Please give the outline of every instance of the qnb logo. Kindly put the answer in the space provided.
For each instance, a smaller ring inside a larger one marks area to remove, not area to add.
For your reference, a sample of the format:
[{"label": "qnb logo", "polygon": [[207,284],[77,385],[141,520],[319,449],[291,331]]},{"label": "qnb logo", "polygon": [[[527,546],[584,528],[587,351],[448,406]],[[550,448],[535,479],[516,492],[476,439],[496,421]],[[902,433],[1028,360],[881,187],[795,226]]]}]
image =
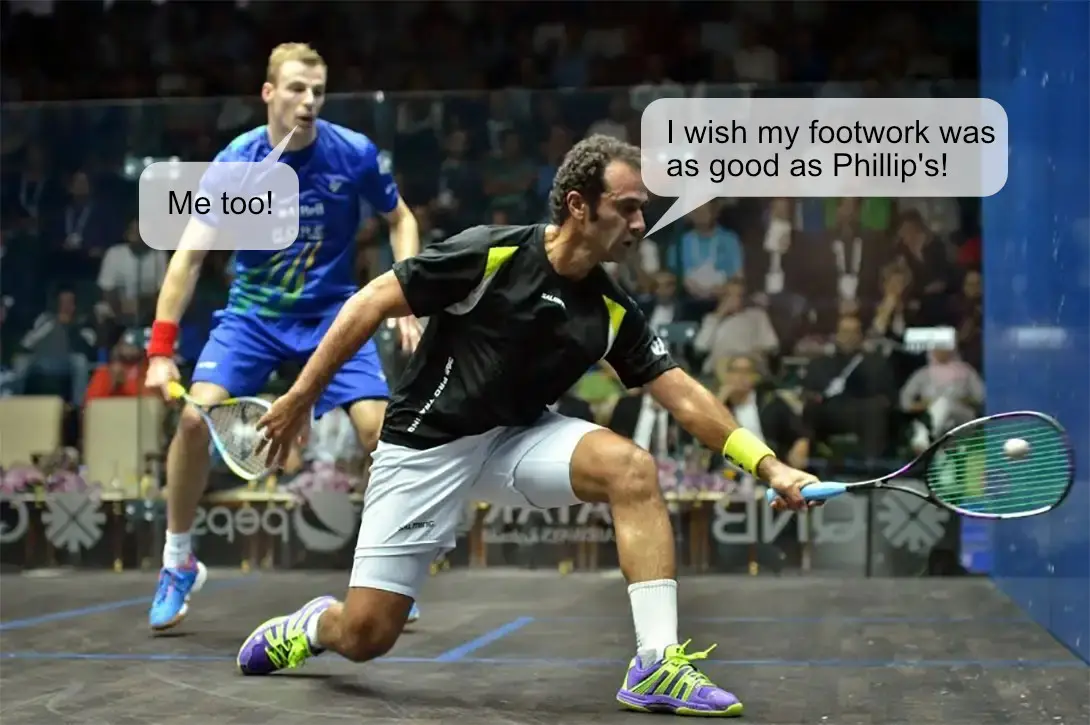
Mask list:
[{"label": "qnb logo", "polygon": [[58,548],[63,549],[72,554],[91,548],[98,542],[102,535],[106,516],[100,509],[97,501],[83,493],[58,493],[48,496],[46,509],[42,514],[42,520],[46,528],[45,534],[48,541]]},{"label": "qnb logo", "polygon": [[910,495],[888,492],[881,496],[876,517],[880,525],[883,535],[891,545],[917,554],[926,551],[942,538],[946,530],[946,523],[950,517],[950,512],[933,506],[926,501]]}]

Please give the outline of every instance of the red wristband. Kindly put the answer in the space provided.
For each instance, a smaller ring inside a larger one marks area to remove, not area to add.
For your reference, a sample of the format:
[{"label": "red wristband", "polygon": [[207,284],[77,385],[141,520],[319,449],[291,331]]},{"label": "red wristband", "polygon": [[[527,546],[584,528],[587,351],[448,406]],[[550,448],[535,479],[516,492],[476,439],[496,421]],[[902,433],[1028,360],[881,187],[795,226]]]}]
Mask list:
[{"label": "red wristband", "polygon": [[153,322],[147,346],[147,357],[166,357],[170,358],[174,357],[175,344],[178,332],[178,325],[173,322],[162,320],[157,320]]}]

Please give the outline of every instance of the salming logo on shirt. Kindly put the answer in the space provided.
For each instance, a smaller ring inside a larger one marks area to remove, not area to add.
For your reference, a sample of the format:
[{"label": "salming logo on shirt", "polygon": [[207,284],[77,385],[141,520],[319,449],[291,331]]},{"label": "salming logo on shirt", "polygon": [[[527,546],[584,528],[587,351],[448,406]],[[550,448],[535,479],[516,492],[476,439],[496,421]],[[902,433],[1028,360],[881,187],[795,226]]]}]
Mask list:
[{"label": "salming logo on shirt", "polygon": [[542,300],[549,302],[562,308],[566,309],[565,304],[562,299],[550,294],[544,293],[540,296]]}]

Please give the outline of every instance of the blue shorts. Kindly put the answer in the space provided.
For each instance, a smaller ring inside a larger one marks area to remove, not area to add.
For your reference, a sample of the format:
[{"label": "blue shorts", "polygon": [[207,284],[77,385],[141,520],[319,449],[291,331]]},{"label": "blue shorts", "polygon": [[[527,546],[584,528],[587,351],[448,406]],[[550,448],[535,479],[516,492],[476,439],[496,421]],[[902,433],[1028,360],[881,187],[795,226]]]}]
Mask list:
[{"label": "blue shorts", "polygon": [[[218,385],[236,397],[256,395],[264,389],[270,375],[284,362],[306,363],[333,322],[334,314],[322,319],[286,319],[272,320],[223,311],[202,351],[195,368],[192,381]],[[361,400],[386,400],[389,396],[389,389],[375,343],[370,339],[336,374],[315,407],[314,415],[318,418],[336,407],[346,406]]]}]

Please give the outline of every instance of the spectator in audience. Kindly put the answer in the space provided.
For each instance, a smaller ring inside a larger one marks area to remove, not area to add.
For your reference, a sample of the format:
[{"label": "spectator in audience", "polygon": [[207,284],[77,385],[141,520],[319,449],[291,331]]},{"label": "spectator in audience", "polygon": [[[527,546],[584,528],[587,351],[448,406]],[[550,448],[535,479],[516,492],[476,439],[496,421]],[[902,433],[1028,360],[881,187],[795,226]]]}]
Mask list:
[{"label": "spectator in audience", "polygon": [[681,32],[680,42],[674,59],[671,65],[671,76],[680,82],[689,85],[699,83],[708,79],[713,75],[713,59],[710,53],[701,46],[701,29],[694,25],[686,25]]},{"label": "spectator in audience", "polygon": [[74,406],[80,406],[89,380],[89,359],[95,344],[95,337],[89,326],[77,315],[76,299],[73,291],[65,290],[58,293],[55,310],[43,312],[21,341],[21,354],[13,360],[14,379],[13,394],[57,394]]},{"label": "spectator in audience", "polygon": [[682,281],[685,290],[701,314],[714,307],[728,280],[741,275],[744,267],[744,258],[740,239],[736,233],[723,227],[718,220],[719,205],[717,201],[711,201],[690,213],[688,218],[693,227],[684,233],[673,250],[672,266]]},{"label": "spectator in audience", "polygon": [[17,210],[25,214],[34,221],[41,219],[44,213],[50,212],[62,197],[61,190],[49,168],[45,150],[37,144],[31,144],[26,148],[20,171],[9,187],[12,198],[5,200],[5,213],[9,210]]},{"label": "spectator in audience", "polygon": [[951,429],[976,417],[984,400],[984,384],[976,370],[959,358],[955,347],[930,350],[927,365],[917,370],[907,382],[900,392],[900,405],[904,411],[920,417],[913,423],[912,447],[916,453],[923,452],[933,439]]},{"label": "spectator in audience", "polygon": [[791,248],[793,231],[792,204],[790,199],[779,198],[771,200],[769,204],[763,244],[766,259],[764,264],[754,266],[760,268],[760,272],[763,276],[763,291],[768,295],[776,295],[784,292],[785,280],[783,263],[784,257]]},{"label": "spectator in audience", "polygon": [[436,227],[433,221],[430,207],[423,205],[418,205],[413,208],[414,215],[417,220],[421,249],[438,241],[445,239],[447,235],[444,229]]},{"label": "spectator in audience", "polygon": [[759,361],[762,368],[767,370],[768,357],[778,352],[779,342],[767,313],[763,308],[746,305],[744,282],[738,279],[730,279],[721,289],[721,296],[717,307],[704,317],[694,343],[695,351],[705,354],[704,373],[713,373],[720,362],[739,355],[748,356]]},{"label": "spectator in audience", "polygon": [[915,326],[919,312],[919,302],[910,297],[912,282],[911,272],[908,267],[899,261],[894,261],[882,269],[882,298],[875,311],[870,329],[870,339],[879,343],[879,350],[887,354],[892,374],[896,383],[903,383],[921,363],[920,355],[906,351],[901,347],[906,329]]},{"label": "spectator in audience", "polygon": [[880,233],[864,231],[861,220],[861,199],[847,197],[837,200],[831,226],[823,233],[821,242],[799,251],[806,261],[805,265],[798,265],[799,289],[815,304],[817,316],[816,329],[823,334],[830,334],[836,327],[839,300],[856,300],[865,309],[871,308],[878,296],[881,265],[890,257],[886,240]]},{"label": "spectator in audience", "polygon": [[805,273],[805,251],[812,241],[800,234],[800,244],[794,244],[795,230],[795,216],[799,209],[790,199],[778,198],[770,200],[762,220],[764,225],[762,249],[746,254],[746,278],[752,280],[756,291],[754,301],[767,309],[769,317],[784,350],[792,350],[808,334],[816,334],[816,313],[812,304],[805,295],[807,286],[796,284],[798,278]]},{"label": "spectator in audience", "polygon": [[945,197],[930,198],[918,197],[898,199],[897,204],[898,211],[902,214],[912,210],[917,211],[930,232],[936,236],[939,240],[948,241],[961,230],[962,221],[961,216],[961,209],[956,198]]},{"label": "spectator in audience", "polygon": [[0,217],[3,227],[0,231],[0,292],[12,302],[8,306],[8,323],[10,327],[24,330],[37,314],[45,300],[42,282],[42,271],[48,256],[42,245],[36,229],[38,222],[22,209],[17,209],[11,213]]},{"label": "spectator in audience", "polygon": [[761,393],[756,389],[761,380],[761,375],[755,360],[746,356],[736,356],[728,359],[721,369],[719,396],[731,411],[740,425],[753,432],[792,467],[805,469],[810,456],[811,437],[803,422],[801,400],[795,399],[784,391],[774,390]]},{"label": "spectator in audience", "polygon": [[826,442],[832,436],[849,434],[857,437],[864,456],[873,459],[882,456],[886,451],[890,433],[888,414],[896,390],[884,357],[864,351],[862,326],[858,317],[846,315],[839,320],[834,348],[831,352],[813,359],[809,364],[803,380],[807,402],[804,413],[808,428],[814,431],[816,441]]},{"label": "spectator in audience", "polygon": [[828,77],[829,69],[825,49],[815,46],[813,31],[808,27],[802,26],[795,29],[786,60],[786,72],[790,74],[792,82],[799,83],[816,84],[821,82]]},{"label": "spectator in audience", "polygon": [[952,317],[957,325],[957,343],[963,359],[977,370],[982,370],[983,343],[982,277],[978,270],[969,270],[964,275],[960,295],[954,299]]},{"label": "spectator in audience", "polygon": [[86,269],[94,269],[94,264],[103,257],[116,232],[113,220],[113,211],[104,199],[95,194],[89,174],[83,171],[76,171],[69,180],[67,200],[56,220],[47,231],[48,239],[55,254],[53,262],[55,275],[71,282],[83,278]]},{"label": "spectator in audience", "polygon": [[686,95],[683,87],[668,77],[664,58],[659,54],[647,56],[644,81],[631,89],[629,96],[631,109],[640,114],[650,103],[661,98],[682,98]]},{"label": "spectator in audience", "polygon": [[124,326],[145,323],[153,317],[159,288],[165,276],[168,259],[165,252],[150,248],[140,237],[138,220],[133,219],[127,227],[123,241],[108,248],[103,258],[98,277],[98,286],[103,296],[102,304],[95,308]]},{"label": "spectator in audience", "polygon": [[773,83],[779,80],[780,70],[780,61],[778,55],[774,50],[763,43],[756,27],[751,23],[745,22],[742,27],[741,42],[733,54],[733,67],[738,80],[744,82],[764,82]]},{"label": "spectator in audience", "polygon": [[503,210],[515,224],[534,217],[529,212],[529,204],[537,176],[537,170],[531,160],[523,155],[520,136],[515,130],[506,130],[503,134],[502,149],[501,153],[492,157],[485,166],[484,190],[490,201],[492,210]]},{"label": "spectator in audience", "polygon": [[914,325],[914,317],[919,307],[919,301],[909,298],[912,282],[911,272],[907,266],[898,262],[894,262],[882,268],[882,297],[875,311],[870,331],[873,336],[897,342],[902,340],[906,329]]},{"label": "spectator in audience", "polygon": [[587,136],[600,134],[616,138],[624,142],[629,142],[629,126],[634,115],[629,97],[623,93],[614,93],[610,99],[607,117],[597,120],[588,127]]},{"label": "spectator in audience", "polygon": [[669,271],[661,270],[653,275],[653,296],[650,302],[644,307],[650,327],[654,329],[676,322],[683,321],[683,315],[678,301],[676,276]]},{"label": "spectator in audience", "polygon": [[148,395],[157,395],[156,391],[150,391],[145,387],[146,361],[142,348],[136,344],[136,335],[131,332],[125,334],[110,352],[108,364],[98,366],[91,376],[86,392],[84,402],[86,404],[95,399],[122,397],[134,397]]},{"label": "spectator in audience", "polygon": [[[550,135],[555,128],[568,129],[570,125],[567,120],[566,115],[560,104],[557,94],[549,92],[535,94],[530,98],[530,102],[533,114],[533,118],[526,129],[532,148],[540,149],[549,141]],[[572,136],[569,146],[575,140]]]},{"label": "spectator in audience", "polygon": [[548,213],[548,198],[555,175],[564,156],[572,145],[571,134],[565,126],[555,125],[550,128],[547,139],[542,143],[541,155],[543,160],[538,169],[535,190],[535,205],[534,212],[540,218],[546,218]]},{"label": "spectator in audience", "polygon": [[502,156],[507,148],[506,136],[510,133],[518,134],[521,127],[514,108],[513,100],[509,91],[494,91],[488,94],[488,115],[483,129],[485,134],[484,138],[486,151],[493,157]]},{"label": "spectator in audience", "polygon": [[426,167],[432,163],[439,151],[438,147],[443,128],[444,114],[444,106],[440,100],[425,93],[430,87],[426,76],[418,71],[412,73],[409,81],[411,89],[417,93],[405,97],[398,103],[395,118],[395,143],[394,148],[397,155],[399,168],[403,171]]},{"label": "spectator in audience", "polygon": [[453,229],[463,229],[478,223],[477,212],[481,205],[484,195],[480,176],[468,159],[469,137],[465,131],[456,128],[448,134],[445,147],[446,155],[439,168],[437,196],[435,200],[437,223],[441,226]]},{"label": "spectator in audience", "polygon": [[913,209],[902,214],[898,224],[895,257],[907,265],[912,274],[911,297],[919,301],[919,323],[925,325],[940,325],[949,322],[949,287],[953,271],[953,267],[943,243],[936,239],[918,211]]},{"label": "spectator in audience", "polygon": [[567,89],[585,87],[590,76],[590,59],[587,53],[583,26],[578,22],[570,22],[565,25],[563,30],[554,46],[555,60],[553,64],[552,80],[557,87]]}]

